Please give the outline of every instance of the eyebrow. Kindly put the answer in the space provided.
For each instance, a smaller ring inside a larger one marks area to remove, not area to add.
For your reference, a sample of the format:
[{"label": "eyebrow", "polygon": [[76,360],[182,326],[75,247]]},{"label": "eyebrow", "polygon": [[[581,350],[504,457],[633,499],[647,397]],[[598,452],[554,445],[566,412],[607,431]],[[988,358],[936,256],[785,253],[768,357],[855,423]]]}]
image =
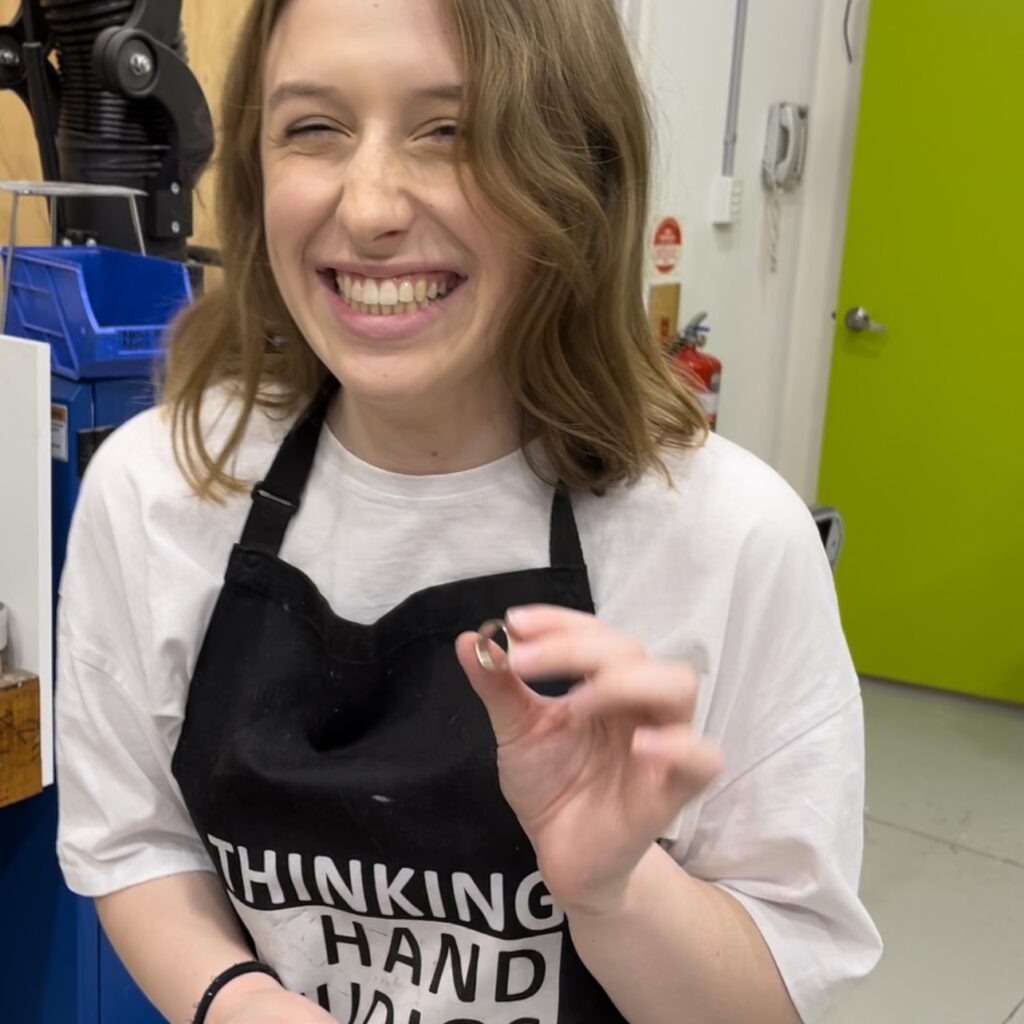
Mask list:
[{"label": "eyebrow", "polygon": [[[339,90],[335,87],[311,80],[295,80],[285,82],[275,88],[268,101],[268,112],[271,113],[288,100],[300,98],[338,99],[341,95]],[[415,99],[431,99],[461,101],[463,97],[463,88],[459,83],[433,85],[413,90],[411,94]]]}]

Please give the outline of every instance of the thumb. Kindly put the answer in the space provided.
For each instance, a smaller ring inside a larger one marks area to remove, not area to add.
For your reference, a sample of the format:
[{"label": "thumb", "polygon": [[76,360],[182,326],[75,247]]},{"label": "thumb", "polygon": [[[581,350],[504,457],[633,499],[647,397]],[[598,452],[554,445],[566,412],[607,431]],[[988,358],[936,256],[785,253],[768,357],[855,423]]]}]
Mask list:
[{"label": "thumb", "polygon": [[483,703],[487,712],[499,746],[512,740],[523,733],[544,701],[511,671],[494,671],[483,668],[478,661],[475,648],[479,634],[471,632],[461,634],[456,641],[456,651],[459,662],[474,690]]}]

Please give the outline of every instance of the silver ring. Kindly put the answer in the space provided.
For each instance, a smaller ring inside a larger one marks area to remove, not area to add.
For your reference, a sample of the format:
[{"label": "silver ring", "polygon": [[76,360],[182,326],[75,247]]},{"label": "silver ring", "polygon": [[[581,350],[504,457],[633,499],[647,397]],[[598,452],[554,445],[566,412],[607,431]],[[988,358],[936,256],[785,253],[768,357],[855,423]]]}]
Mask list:
[{"label": "silver ring", "polygon": [[[475,643],[475,651],[478,662],[484,669],[492,672],[507,671],[509,666],[508,659],[511,653],[513,640],[510,633],[504,621],[500,619],[492,619],[480,626]],[[495,643],[501,655],[501,659],[496,659],[491,652],[492,641],[502,632],[506,639],[507,651],[503,650]]]}]

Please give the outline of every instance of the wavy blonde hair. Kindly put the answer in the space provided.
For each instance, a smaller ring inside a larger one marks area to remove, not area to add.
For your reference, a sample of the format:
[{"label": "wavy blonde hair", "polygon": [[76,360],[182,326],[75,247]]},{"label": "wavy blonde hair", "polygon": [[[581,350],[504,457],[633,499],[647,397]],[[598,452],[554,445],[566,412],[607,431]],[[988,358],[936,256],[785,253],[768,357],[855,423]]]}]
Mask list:
[{"label": "wavy blonde hair", "polygon": [[[650,161],[650,118],[613,0],[439,0],[456,36],[464,88],[463,133],[457,159],[485,199],[527,239],[529,264],[526,282],[507,315],[498,356],[529,433],[541,435],[554,472],[567,486],[599,492],[617,482],[632,482],[652,468],[666,474],[663,447],[698,447],[707,435],[701,404],[672,371],[648,324],[642,300]],[[224,282],[187,310],[173,327],[161,397],[172,413],[176,456],[186,478],[200,496],[215,498],[246,486],[227,471],[256,406],[290,415],[309,400],[327,374],[285,308],[271,270],[262,214],[260,147],[263,62],[274,24],[288,0],[254,0],[241,31],[225,84],[216,203],[224,266]],[[239,397],[237,418],[219,450],[210,452],[203,437],[201,411],[207,388],[230,383]]]}]

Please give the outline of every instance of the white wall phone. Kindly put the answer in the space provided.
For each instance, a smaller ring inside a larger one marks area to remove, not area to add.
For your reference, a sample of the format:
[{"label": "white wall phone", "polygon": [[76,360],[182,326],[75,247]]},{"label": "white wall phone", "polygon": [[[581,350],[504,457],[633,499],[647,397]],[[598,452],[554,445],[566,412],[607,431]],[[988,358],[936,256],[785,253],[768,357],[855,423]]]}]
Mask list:
[{"label": "white wall phone", "polygon": [[773,191],[788,191],[799,185],[803,174],[807,141],[808,107],[792,103],[777,103],[770,107],[768,119],[762,173],[765,187]]}]

